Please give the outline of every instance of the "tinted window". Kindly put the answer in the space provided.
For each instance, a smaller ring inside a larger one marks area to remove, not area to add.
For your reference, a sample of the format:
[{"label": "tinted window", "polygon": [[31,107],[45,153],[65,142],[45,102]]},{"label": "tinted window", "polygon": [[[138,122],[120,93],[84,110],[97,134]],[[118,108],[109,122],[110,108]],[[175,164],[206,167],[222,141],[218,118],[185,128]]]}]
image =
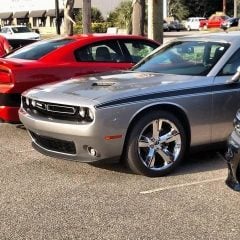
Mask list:
[{"label": "tinted window", "polygon": [[138,71],[142,71],[163,73],[185,75],[191,75],[196,76],[207,75],[212,68],[218,61],[228,48],[229,44],[225,43],[211,42],[187,41],[181,42],[175,42],[170,44],[163,48],[146,58],[137,65],[134,69]]},{"label": "tinted window", "polygon": [[127,51],[127,55],[129,55],[130,59],[131,62],[136,63],[153,51],[159,45],[149,43],[149,42],[138,40],[122,40],[120,41],[122,48],[123,46],[123,50],[126,49]]},{"label": "tinted window", "polygon": [[35,43],[20,49],[11,54],[10,54],[5,58],[14,58],[32,60],[37,60],[49,53],[71,42],[76,41],[72,39],[59,39],[57,40],[40,41],[36,43]]},{"label": "tinted window", "polygon": [[15,33],[20,33],[31,32],[29,28],[25,27],[12,27],[12,31]]},{"label": "tinted window", "polygon": [[107,41],[105,42],[101,42],[89,45],[85,47],[76,50],[74,54],[77,61],[86,62],[120,62],[124,60],[121,50],[119,46],[116,41]]}]

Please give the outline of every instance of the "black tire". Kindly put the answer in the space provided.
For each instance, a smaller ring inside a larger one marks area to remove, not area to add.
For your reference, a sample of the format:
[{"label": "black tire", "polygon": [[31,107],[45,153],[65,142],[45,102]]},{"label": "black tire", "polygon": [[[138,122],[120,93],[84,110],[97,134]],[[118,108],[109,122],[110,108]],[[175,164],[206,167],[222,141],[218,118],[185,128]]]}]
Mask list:
[{"label": "black tire", "polygon": [[171,113],[164,111],[152,111],[149,112],[138,120],[131,131],[126,147],[126,162],[129,168],[135,173],[145,175],[151,177],[157,177],[165,175],[173,171],[181,161],[185,153],[187,142],[186,133],[180,121]]}]

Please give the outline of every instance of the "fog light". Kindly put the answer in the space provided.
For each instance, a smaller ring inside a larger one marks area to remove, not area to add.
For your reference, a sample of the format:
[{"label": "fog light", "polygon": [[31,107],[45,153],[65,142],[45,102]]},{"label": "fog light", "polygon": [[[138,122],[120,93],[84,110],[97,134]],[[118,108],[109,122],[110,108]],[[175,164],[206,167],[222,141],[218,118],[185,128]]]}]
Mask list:
[{"label": "fog light", "polygon": [[92,156],[97,156],[97,152],[94,148],[90,147],[87,148],[89,154]]}]

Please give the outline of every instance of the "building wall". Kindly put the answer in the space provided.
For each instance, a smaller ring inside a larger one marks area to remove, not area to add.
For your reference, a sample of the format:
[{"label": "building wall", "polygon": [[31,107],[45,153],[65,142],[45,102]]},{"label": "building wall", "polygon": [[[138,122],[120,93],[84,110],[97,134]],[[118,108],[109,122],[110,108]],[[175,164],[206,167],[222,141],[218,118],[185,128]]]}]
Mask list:
[{"label": "building wall", "polygon": [[[55,0],[6,0],[0,0],[0,4],[1,8],[0,9],[0,13],[3,12],[9,12],[26,11],[39,10],[46,9],[46,10],[55,8]],[[82,0],[75,0],[75,8],[80,8],[82,5]],[[66,0],[59,0],[59,7],[62,9]],[[7,1],[7,5],[6,2],[6,1]]]},{"label": "building wall", "polygon": [[[0,9],[0,13],[5,12],[6,12],[29,11],[46,9],[46,10],[55,8],[55,0],[0,0],[0,4],[1,8]],[[122,0],[93,0],[91,1],[92,7],[98,8],[102,13],[104,17],[107,17],[110,11],[114,10],[120,3]],[[75,0],[75,4],[74,7],[77,8],[81,8],[82,6],[82,0]],[[67,0],[59,0],[59,8],[63,8],[64,4]],[[6,5],[6,1],[8,2]]]}]

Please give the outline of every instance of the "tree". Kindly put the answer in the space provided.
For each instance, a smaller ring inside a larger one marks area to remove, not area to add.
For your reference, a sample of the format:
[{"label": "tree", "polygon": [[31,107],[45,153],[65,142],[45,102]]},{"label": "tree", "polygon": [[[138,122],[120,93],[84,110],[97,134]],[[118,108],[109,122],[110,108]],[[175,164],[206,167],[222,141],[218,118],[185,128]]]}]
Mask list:
[{"label": "tree", "polygon": [[234,0],[234,17],[237,17],[237,9],[238,1],[236,0]]},{"label": "tree", "polygon": [[73,12],[74,4],[74,0],[67,0],[65,5],[64,8],[64,30],[65,34],[69,35],[69,36],[73,35],[73,24],[75,24],[75,21],[73,19]]},{"label": "tree", "polygon": [[[98,8],[94,7],[92,8],[91,9],[91,22],[96,23],[104,22],[104,19],[101,12]],[[79,21],[82,25],[82,19],[83,21],[82,16],[83,12],[82,9],[80,9],[76,16],[76,22],[79,23]]]},{"label": "tree", "polygon": [[91,21],[94,22],[99,22],[97,23],[101,22],[104,22],[104,19],[101,12],[98,8],[94,7],[92,8],[91,9]]},{"label": "tree", "polygon": [[132,5],[132,34],[137,35],[144,35],[144,29],[145,11],[145,0],[133,0]]},{"label": "tree", "polygon": [[148,37],[154,40],[160,42],[158,43],[163,43],[163,1],[161,0],[148,0]]},{"label": "tree", "polygon": [[185,4],[184,0],[169,0],[169,16],[175,17],[173,18],[175,19],[182,20],[186,18],[189,14],[189,11],[187,6],[189,5]]},{"label": "tree", "polygon": [[109,16],[107,20],[107,21],[112,23],[112,25],[119,28],[123,28],[127,29],[127,33],[131,33],[131,25],[132,5],[132,1],[130,0],[125,0],[127,1],[122,1],[120,4],[114,11],[110,12]]},{"label": "tree", "polygon": [[83,34],[86,34],[91,33],[91,0],[83,0],[82,15]]}]

